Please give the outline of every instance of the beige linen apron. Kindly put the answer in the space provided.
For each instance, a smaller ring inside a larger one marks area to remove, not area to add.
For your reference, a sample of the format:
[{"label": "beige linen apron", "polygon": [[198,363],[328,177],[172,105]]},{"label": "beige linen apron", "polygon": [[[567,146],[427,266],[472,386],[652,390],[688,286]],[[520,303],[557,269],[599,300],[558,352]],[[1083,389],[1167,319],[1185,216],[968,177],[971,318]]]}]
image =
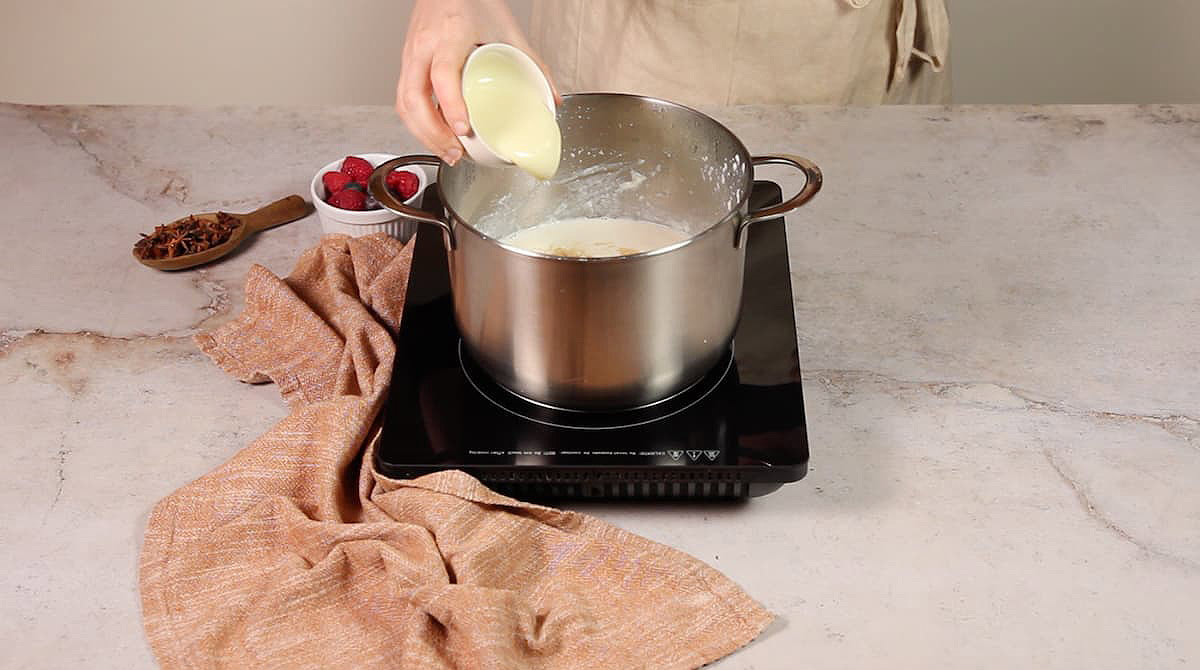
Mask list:
[{"label": "beige linen apron", "polygon": [[950,29],[944,0],[533,0],[531,43],[550,68],[561,91],[615,91],[645,94],[694,105],[759,104],[949,103],[950,84],[947,62]]}]

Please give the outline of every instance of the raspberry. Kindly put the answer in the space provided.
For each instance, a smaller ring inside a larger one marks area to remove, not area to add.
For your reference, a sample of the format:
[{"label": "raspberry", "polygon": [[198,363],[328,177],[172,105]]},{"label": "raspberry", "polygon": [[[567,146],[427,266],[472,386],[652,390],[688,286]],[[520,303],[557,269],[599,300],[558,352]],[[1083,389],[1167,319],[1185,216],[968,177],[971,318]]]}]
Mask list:
[{"label": "raspberry", "polygon": [[386,182],[387,187],[397,195],[402,200],[406,200],[415,195],[419,187],[419,178],[414,174],[405,170],[398,169],[393,171],[387,175]]},{"label": "raspberry", "polygon": [[322,181],[326,189],[326,197],[330,196],[344,189],[353,181],[350,176],[341,172],[334,172],[330,171],[322,175]]},{"label": "raspberry", "polygon": [[366,186],[373,169],[370,163],[363,159],[355,156],[347,156],[343,162],[340,171],[345,174],[355,181]]},{"label": "raspberry", "polygon": [[327,202],[336,207],[349,210],[356,210],[360,211],[366,209],[366,197],[362,191],[354,188],[346,188],[330,196]]}]

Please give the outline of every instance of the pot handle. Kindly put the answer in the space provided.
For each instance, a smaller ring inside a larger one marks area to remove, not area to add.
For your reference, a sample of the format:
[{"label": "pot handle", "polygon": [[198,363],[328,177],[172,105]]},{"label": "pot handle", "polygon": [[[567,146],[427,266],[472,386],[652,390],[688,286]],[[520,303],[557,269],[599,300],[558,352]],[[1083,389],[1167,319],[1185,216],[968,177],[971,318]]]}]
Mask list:
[{"label": "pot handle", "polygon": [[445,234],[448,248],[452,250],[456,248],[456,241],[453,229],[447,220],[438,215],[406,205],[392,194],[386,186],[386,176],[397,168],[417,164],[439,167],[442,161],[437,157],[430,155],[409,155],[389,160],[375,168],[368,181],[368,192],[388,210],[399,215],[425,223],[433,224],[441,228]]},{"label": "pot handle", "polygon": [[787,154],[770,154],[750,158],[751,166],[777,164],[790,166],[804,173],[806,179],[803,188],[795,195],[785,202],[749,212],[748,216],[738,226],[735,232],[734,246],[739,249],[744,242],[746,229],[754,223],[769,219],[775,218],[804,204],[820,191],[823,181],[822,171],[812,162],[799,156]]}]

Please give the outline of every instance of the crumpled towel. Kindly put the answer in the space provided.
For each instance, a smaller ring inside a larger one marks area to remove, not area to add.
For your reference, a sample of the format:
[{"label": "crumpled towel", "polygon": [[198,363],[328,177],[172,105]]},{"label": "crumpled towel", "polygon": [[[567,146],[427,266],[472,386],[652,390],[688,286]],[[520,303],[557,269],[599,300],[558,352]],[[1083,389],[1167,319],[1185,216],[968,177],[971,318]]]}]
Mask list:
[{"label": "crumpled towel", "polygon": [[692,557],[586,515],[529,504],[496,494],[463,472],[447,471],[401,482],[375,476],[369,463],[395,352],[392,335],[401,317],[412,249],[382,235],[359,238],[329,236],[302,256],[292,274],[282,280],[256,265],[246,278],[246,311],[236,320],[195,340],[230,375],[249,382],[275,381],[292,413],[218,469],[165,498],[153,509],[145,536],[139,573],[145,631],[163,668],[694,668],[726,655],[755,638],[772,616],[722,574]]}]

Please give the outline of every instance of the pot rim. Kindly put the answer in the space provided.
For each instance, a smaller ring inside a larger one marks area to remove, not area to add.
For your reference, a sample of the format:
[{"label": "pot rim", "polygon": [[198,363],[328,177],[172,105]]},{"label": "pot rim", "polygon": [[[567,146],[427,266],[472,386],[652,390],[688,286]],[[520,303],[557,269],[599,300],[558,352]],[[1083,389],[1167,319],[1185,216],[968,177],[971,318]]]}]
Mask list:
[{"label": "pot rim", "polygon": [[739,215],[748,204],[754,180],[753,165],[749,151],[739,137],[719,121],[691,107],[675,102],[649,96],[627,93],[585,92],[564,95],[562,99],[592,97],[614,97],[633,98],[653,104],[677,109],[705,119],[729,135],[734,141],[739,154],[747,166],[743,187],[743,195],[732,209],[711,225],[682,241],[641,253],[614,256],[592,257],[562,256],[543,253],[504,243],[499,239],[487,235],[466,221],[449,203],[442,189],[442,172],[447,166],[443,161],[438,164],[435,184],[439,198],[456,228],[465,229],[481,240],[492,243],[504,250],[519,255],[540,260],[565,261],[577,263],[618,263],[663,255],[683,248],[708,235]]}]

